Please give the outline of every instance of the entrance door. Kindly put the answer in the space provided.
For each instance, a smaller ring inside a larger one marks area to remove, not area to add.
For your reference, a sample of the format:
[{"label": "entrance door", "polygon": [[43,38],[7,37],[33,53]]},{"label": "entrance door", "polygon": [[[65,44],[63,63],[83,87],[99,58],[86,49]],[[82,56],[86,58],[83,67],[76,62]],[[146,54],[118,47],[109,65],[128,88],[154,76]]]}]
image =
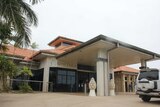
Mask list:
[{"label": "entrance door", "polygon": [[128,92],[128,84],[126,80],[125,83],[125,92]]},{"label": "entrance door", "polygon": [[88,73],[86,72],[78,72],[78,92],[84,92],[84,86],[85,84],[88,80]]},{"label": "entrance door", "polygon": [[96,81],[96,73],[84,72],[78,72],[78,81],[77,79],[78,83],[78,92],[84,92],[84,86],[86,82],[87,87],[87,91],[89,91],[88,84],[91,78],[94,77]]}]

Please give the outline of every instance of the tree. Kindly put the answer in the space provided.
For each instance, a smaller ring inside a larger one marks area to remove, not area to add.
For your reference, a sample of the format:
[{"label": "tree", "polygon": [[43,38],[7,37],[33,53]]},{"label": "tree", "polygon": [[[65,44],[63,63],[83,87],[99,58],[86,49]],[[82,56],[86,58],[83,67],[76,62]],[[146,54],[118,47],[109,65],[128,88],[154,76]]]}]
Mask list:
[{"label": "tree", "polygon": [[7,50],[6,44],[8,44],[11,39],[11,29],[6,23],[0,22],[0,50],[5,51]]},{"label": "tree", "polygon": [[[5,23],[8,27],[12,28],[12,35],[18,37],[15,40],[15,45],[22,46],[20,47],[29,46],[30,42],[30,38],[31,32],[29,27],[33,25],[36,26],[37,26],[38,22],[37,16],[36,15],[32,9],[30,4],[26,3],[26,1],[22,0],[0,0],[0,23]],[[44,0],[29,0],[29,2],[33,4],[37,4],[39,2]]]},{"label": "tree", "polygon": [[40,2],[44,0],[29,0],[33,5],[39,3]]},{"label": "tree", "polygon": [[33,76],[32,71],[26,66],[24,66],[21,71],[20,71],[18,75],[22,76],[23,79],[27,79],[31,76]]},{"label": "tree", "polygon": [[12,77],[17,75],[18,69],[16,65],[10,60],[5,56],[1,55],[0,56],[0,75],[2,78],[2,85],[3,83],[2,88],[4,90],[8,90],[7,80],[7,76],[9,76],[11,79]]},{"label": "tree", "polygon": [[38,48],[38,44],[35,42],[33,42],[30,46],[33,50]]}]

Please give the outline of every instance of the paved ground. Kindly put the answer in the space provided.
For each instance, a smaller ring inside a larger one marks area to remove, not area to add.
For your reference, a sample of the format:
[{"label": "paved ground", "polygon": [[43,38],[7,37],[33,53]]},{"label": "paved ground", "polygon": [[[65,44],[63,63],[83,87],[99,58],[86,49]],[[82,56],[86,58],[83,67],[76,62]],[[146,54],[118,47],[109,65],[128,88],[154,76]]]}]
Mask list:
[{"label": "paved ground", "polygon": [[11,94],[1,93],[0,96],[0,107],[160,107],[160,99],[152,99],[151,102],[147,103],[142,102],[136,95],[119,95],[112,97],[90,97],[81,95],[74,95],[63,93],[41,93],[23,94]]}]

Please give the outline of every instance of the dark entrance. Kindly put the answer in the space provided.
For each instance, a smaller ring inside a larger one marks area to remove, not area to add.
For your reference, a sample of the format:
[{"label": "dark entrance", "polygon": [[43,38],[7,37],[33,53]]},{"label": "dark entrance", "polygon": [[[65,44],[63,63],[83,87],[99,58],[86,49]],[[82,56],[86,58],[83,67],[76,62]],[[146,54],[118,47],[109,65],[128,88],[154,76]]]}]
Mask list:
[{"label": "dark entrance", "polygon": [[76,92],[76,74],[75,70],[68,69],[56,68],[50,68],[49,78],[49,82],[52,83],[53,83],[53,85],[49,85],[49,91],[58,92]]},{"label": "dark entrance", "polygon": [[53,68],[50,68],[49,77],[49,82],[52,83],[53,83],[53,85],[49,85],[49,91],[52,92],[52,91],[55,92],[83,92],[84,90],[84,84],[89,82],[90,78],[93,77],[96,79],[96,73],[84,72],[78,71],[71,69],[54,68]]},{"label": "dark entrance", "polygon": [[78,75],[78,80],[77,78],[78,82],[78,92],[83,92],[84,90],[84,86],[86,82],[87,88],[88,91],[89,89],[88,88],[88,84],[91,78],[94,77],[96,80],[96,74],[94,73],[84,72],[80,72],[79,70]]}]

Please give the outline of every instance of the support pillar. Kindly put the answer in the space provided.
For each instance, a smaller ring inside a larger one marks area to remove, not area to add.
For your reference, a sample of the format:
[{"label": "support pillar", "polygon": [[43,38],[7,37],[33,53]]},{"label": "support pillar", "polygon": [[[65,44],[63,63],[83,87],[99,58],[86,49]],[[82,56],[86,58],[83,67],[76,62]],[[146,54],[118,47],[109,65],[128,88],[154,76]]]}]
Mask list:
[{"label": "support pillar", "polygon": [[45,67],[44,69],[43,76],[43,86],[42,91],[44,92],[48,92],[48,87],[49,83],[48,85],[49,79],[49,67]]},{"label": "support pillar", "polygon": [[97,60],[97,95],[100,96],[106,96],[104,95],[108,96],[108,75],[107,68],[108,70],[107,58],[107,54],[106,50],[101,49],[101,50],[98,51]]},{"label": "support pillar", "polygon": [[42,91],[44,92],[48,92],[49,80],[49,74],[50,62],[48,58],[45,60],[45,61],[43,75],[43,84]]},{"label": "support pillar", "polygon": [[140,69],[146,68],[147,66],[147,64],[145,60],[141,60],[141,65]]},{"label": "support pillar", "polygon": [[[110,78],[109,83],[109,95],[111,96],[115,96],[115,87],[114,74],[113,69],[111,70],[112,69],[109,70],[112,77]],[[109,66],[108,68],[110,68]]]}]

